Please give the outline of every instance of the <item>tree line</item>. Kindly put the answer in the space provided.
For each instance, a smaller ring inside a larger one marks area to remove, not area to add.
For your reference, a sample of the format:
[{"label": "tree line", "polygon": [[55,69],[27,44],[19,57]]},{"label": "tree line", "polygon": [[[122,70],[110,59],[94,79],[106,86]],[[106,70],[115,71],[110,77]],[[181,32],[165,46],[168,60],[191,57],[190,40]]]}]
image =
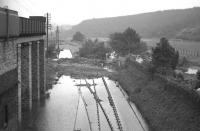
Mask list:
[{"label": "tree line", "polygon": [[[129,27],[123,32],[118,32],[111,34],[110,34],[108,43],[111,47],[111,49],[110,50],[105,47],[105,43],[103,42],[98,41],[98,39],[95,40],[87,39],[86,38],[82,33],[78,32],[75,33],[72,39],[74,41],[78,41],[83,42],[83,45],[81,49],[80,47],[79,53],[81,57],[90,57],[96,58],[105,59],[106,55],[109,51],[115,51],[118,55],[123,56],[125,56],[131,54],[141,54],[139,53],[144,52],[147,50],[147,46],[145,42],[142,41],[140,35],[133,29]],[[175,69],[178,63],[179,55],[178,51],[177,51],[170,45],[169,41],[165,38],[161,38],[160,41],[155,48],[152,48],[152,63],[155,69],[156,68],[170,68]]]},{"label": "tree line", "polygon": [[[139,54],[143,52],[147,51],[147,47],[146,43],[142,41],[140,35],[134,29],[129,27],[123,32],[117,32],[110,34],[108,42],[111,48],[109,48],[105,47],[105,43],[100,41],[97,39],[94,40],[88,39],[81,33],[79,32],[75,33],[72,39],[74,41],[79,41],[83,42],[83,46],[81,47],[79,51],[79,55],[82,57],[92,58],[104,60],[106,59],[106,54],[110,52],[115,52],[120,56],[126,56],[132,54],[138,55]],[[177,67],[179,63],[180,65],[179,56],[179,51],[170,45],[169,40],[164,37],[160,39],[160,40],[156,45],[156,47],[151,48],[151,61],[149,64],[149,71],[152,76],[156,73],[161,73],[159,74],[165,75],[169,72],[173,72]],[[197,80],[198,80],[196,88],[200,88],[200,72],[198,72],[197,75]]]}]

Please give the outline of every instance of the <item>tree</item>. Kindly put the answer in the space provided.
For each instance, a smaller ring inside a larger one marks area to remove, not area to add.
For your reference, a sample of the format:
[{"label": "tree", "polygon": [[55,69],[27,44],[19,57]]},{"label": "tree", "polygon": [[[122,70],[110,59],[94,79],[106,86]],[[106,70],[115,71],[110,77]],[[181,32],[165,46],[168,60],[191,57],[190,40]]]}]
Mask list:
[{"label": "tree", "polygon": [[200,71],[199,69],[196,75],[197,81],[196,80],[196,85],[195,89],[196,89],[200,88]]},{"label": "tree", "polygon": [[76,32],[73,36],[72,42],[73,41],[80,41],[81,42],[85,40],[85,36],[80,32]]},{"label": "tree", "polygon": [[122,55],[126,55],[130,53],[138,53],[142,51],[142,50],[146,50],[146,44],[143,42],[141,42],[141,39],[139,35],[135,30],[131,28],[127,28],[123,33],[114,33],[110,35],[110,42],[109,40],[110,45],[113,49],[115,51],[119,54]]},{"label": "tree", "polygon": [[184,66],[188,64],[189,63],[186,57],[184,56],[179,62],[179,66]]},{"label": "tree", "polygon": [[156,67],[151,63],[149,63],[148,69],[150,76],[151,80],[155,79],[154,78],[154,74],[156,73]]},{"label": "tree", "polygon": [[197,79],[198,80],[200,81],[200,71],[199,69],[196,75]]},{"label": "tree", "polygon": [[106,53],[110,52],[108,51],[110,50],[106,48],[105,49],[104,42],[97,41],[99,40],[97,39],[94,41],[90,40],[92,39],[87,39],[89,40],[86,40],[82,47],[82,48],[79,49],[79,54],[81,57],[92,58],[100,59],[105,60],[106,58]]},{"label": "tree", "polygon": [[166,38],[161,38],[159,44],[158,42],[156,47],[152,49],[152,60],[153,66],[158,67],[166,68],[168,69],[170,68],[174,70],[176,67],[178,63],[179,58],[179,54],[178,51],[175,50],[170,44]]}]

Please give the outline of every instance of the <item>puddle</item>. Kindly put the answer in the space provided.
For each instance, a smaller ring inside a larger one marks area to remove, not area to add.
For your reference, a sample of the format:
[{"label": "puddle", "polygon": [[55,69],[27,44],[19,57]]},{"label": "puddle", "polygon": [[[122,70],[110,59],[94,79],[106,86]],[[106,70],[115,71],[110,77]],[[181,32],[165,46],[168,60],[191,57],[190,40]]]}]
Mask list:
[{"label": "puddle", "polygon": [[66,50],[60,51],[58,59],[59,57],[59,59],[64,58],[72,58],[72,54],[70,50],[68,49],[64,49]]}]

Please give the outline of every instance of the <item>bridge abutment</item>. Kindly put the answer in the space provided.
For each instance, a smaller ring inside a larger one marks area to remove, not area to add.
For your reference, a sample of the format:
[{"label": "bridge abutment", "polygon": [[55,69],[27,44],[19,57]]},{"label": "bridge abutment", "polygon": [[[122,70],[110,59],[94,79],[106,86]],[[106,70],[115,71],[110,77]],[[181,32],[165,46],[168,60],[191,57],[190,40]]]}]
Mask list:
[{"label": "bridge abutment", "polygon": [[44,95],[46,90],[45,77],[45,49],[44,40],[40,40],[39,43],[39,71],[40,77],[39,75],[40,79],[40,90],[41,88],[40,93]]},{"label": "bridge abutment", "polygon": [[19,17],[17,11],[13,11],[8,9],[0,8],[0,17],[2,20],[0,26],[1,30],[0,35],[0,131],[21,131],[21,126],[27,116],[27,112],[32,112],[33,104],[33,100],[40,100],[40,95],[45,92],[45,67],[44,45],[44,40],[43,36],[45,35],[45,24],[46,18],[41,16],[32,16],[28,18]]},{"label": "bridge abutment", "polygon": [[32,44],[32,52],[31,50],[32,56],[32,64],[31,62],[32,66],[32,88],[33,86],[32,91],[32,99],[34,100],[38,100],[39,96],[38,98],[38,88],[39,90],[38,83],[38,67],[39,69],[38,64],[38,58],[39,60],[38,56],[39,58],[38,54],[39,50],[38,52],[38,45],[37,41],[33,41]]},{"label": "bridge abutment", "polygon": [[[31,61],[31,50],[30,45],[27,41],[27,43],[22,43],[21,46],[21,93],[22,97],[21,95],[22,101],[22,111],[24,112],[28,110],[32,105],[31,106],[31,101],[29,100],[33,99],[30,97],[33,95],[29,93],[31,93],[30,88],[32,88],[32,80],[30,79],[31,77],[30,71],[31,67],[30,63]],[[23,117],[23,114],[22,115]]]},{"label": "bridge abutment", "polygon": [[39,101],[42,95],[44,95],[46,90],[45,77],[45,49],[44,40],[40,39],[29,41],[29,39],[21,41],[19,39],[15,41],[15,40],[7,42],[0,42],[0,87],[1,85],[0,94],[0,131],[16,131],[17,129],[21,130],[21,125],[28,118],[27,114],[32,112],[33,104],[33,100]]}]

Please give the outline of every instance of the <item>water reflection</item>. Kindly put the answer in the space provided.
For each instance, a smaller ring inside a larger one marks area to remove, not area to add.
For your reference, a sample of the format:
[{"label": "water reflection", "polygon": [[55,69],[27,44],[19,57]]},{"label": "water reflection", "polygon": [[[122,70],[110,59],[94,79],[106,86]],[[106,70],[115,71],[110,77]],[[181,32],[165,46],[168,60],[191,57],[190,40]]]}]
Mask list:
[{"label": "water reflection", "polygon": [[[50,90],[50,96],[48,99],[44,100],[40,103],[35,105],[32,118],[28,118],[33,122],[30,124],[24,123],[24,131],[73,131],[75,125],[75,129],[81,129],[81,131],[90,131],[87,115],[85,108],[87,108],[91,122],[92,130],[94,131],[98,131],[97,108],[95,99],[86,86],[84,86],[85,80],[74,79],[69,76],[61,76],[56,85],[54,85],[52,90]],[[143,131],[143,129],[138,121],[126,99],[126,98],[117,86],[115,82],[105,78],[116,105],[119,116],[121,120],[124,131],[129,131],[133,129],[139,131]],[[106,112],[115,130],[118,130],[118,126],[117,126],[115,118],[113,114],[113,110],[109,103],[106,89],[101,78],[94,80],[98,97],[102,100],[101,103],[105,109]],[[110,129],[103,113],[101,109],[99,112],[100,117],[101,129],[103,131],[110,131]],[[78,104],[79,93],[77,92],[79,87],[86,103],[86,106],[84,105],[83,100],[80,100],[80,104]],[[88,79],[87,81],[92,85],[93,81]],[[75,122],[76,110],[77,112],[77,118],[76,125]],[[94,92],[94,87],[95,86],[91,86],[91,87]],[[77,86],[82,84],[83,86]],[[27,117],[27,123],[29,121]],[[30,125],[27,127],[25,126]]]},{"label": "water reflection", "polygon": [[68,49],[64,49],[66,50],[60,51],[59,55],[59,59],[64,58],[72,58],[72,54],[70,50]]}]

